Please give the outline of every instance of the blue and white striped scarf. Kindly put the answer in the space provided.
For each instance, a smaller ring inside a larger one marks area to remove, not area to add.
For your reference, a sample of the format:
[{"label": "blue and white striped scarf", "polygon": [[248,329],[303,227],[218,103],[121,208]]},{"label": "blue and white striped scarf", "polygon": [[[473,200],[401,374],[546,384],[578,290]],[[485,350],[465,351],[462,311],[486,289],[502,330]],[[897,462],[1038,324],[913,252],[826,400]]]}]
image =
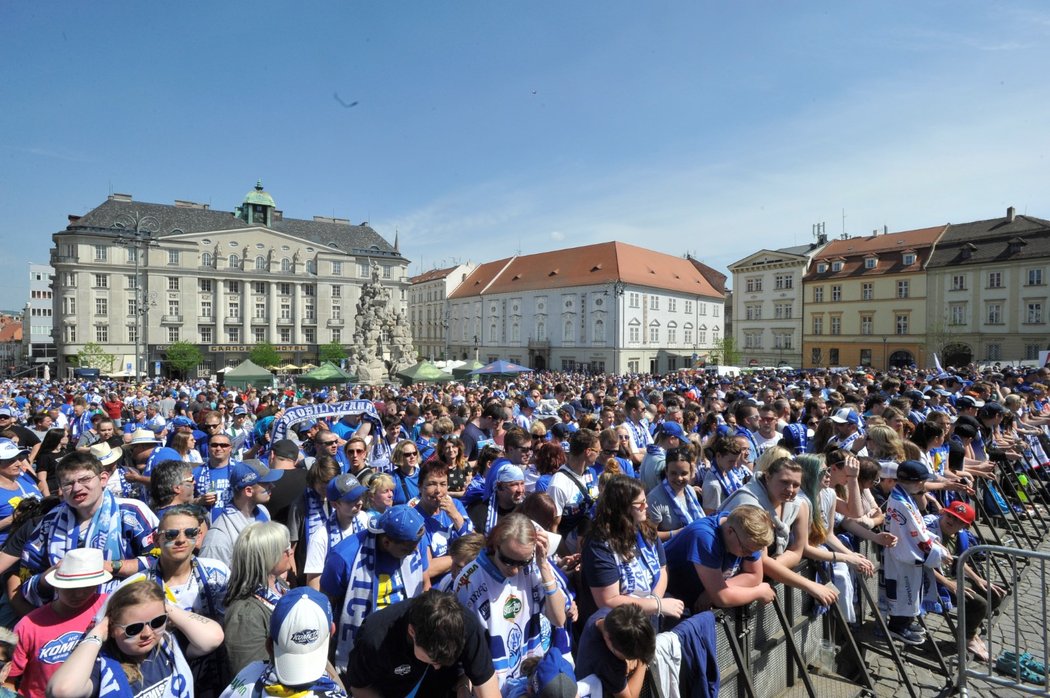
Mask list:
[{"label": "blue and white striped scarf", "polygon": [[[684,493],[686,502],[686,510],[683,510],[669,483],[665,478],[661,484],[669,500],[671,508],[681,521],[686,525],[697,519],[704,517],[704,513],[702,508],[691,485],[687,485],[684,489]],[[726,492],[726,498],[732,492]]]},{"label": "blue and white striped scarf", "polygon": [[79,547],[101,549],[106,560],[123,559],[121,512],[119,504],[113,494],[104,490],[102,494],[102,502],[90,521],[82,543],[78,544],[77,538],[79,533],[75,510],[67,504],[55,520],[48,545],[49,564],[57,564],[65,555],[68,550]]}]

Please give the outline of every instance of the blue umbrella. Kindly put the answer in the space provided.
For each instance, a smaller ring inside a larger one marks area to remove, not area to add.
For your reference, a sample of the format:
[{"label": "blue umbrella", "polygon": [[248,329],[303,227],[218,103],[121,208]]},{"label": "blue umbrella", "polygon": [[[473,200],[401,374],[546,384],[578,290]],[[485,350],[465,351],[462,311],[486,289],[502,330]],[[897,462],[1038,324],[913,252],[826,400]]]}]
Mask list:
[{"label": "blue umbrella", "polygon": [[510,362],[505,360],[499,359],[487,365],[472,371],[467,375],[487,376],[492,377],[502,377],[513,376],[521,373],[534,371],[533,369]]}]

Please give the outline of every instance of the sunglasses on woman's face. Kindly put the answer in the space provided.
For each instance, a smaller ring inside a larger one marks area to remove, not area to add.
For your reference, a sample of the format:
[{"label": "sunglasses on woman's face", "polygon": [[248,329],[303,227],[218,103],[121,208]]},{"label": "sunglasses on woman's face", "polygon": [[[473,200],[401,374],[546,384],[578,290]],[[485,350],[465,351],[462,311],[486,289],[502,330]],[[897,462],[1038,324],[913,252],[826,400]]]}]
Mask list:
[{"label": "sunglasses on woman's face", "polygon": [[147,625],[152,629],[156,631],[164,627],[168,620],[168,614],[162,614],[147,622],[139,622],[128,624],[123,626],[119,625],[114,626],[122,629],[128,639],[132,639],[142,633]]},{"label": "sunglasses on woman's face", "polygon": [[535,558],[533,556],[527,560],[519,560],[506,555],[497,546],[496,553],[499,559],[506,565],[510,567],[524,568],[531,565]]}]

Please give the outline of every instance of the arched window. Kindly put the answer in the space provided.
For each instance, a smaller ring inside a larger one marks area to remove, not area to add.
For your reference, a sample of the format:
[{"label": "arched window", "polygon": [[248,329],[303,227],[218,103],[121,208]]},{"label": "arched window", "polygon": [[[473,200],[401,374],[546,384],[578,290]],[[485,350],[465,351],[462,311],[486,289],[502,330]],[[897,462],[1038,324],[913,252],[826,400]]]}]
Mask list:
[{"label": "arched window", "polygon": [[201,266],[206,267],[213,267],[213,256],[209,253],[202,253],[201,258]]},{"label": "arched window", "polygon": [[306,265],[306,272],[310,274],[316,274],[316,264],[314,260],[307,260]]},{"label": "arched window", "polygon": [[603,342],[605,339],[605,332],[604,321],[600,319],[595,320],[592,335],[592,340],[596,342]]},{"label": "arched window", "polygon": [[240,259],[238,255],[232,254],[229,258],[229,267],[232,269],[240,269]]},{"label": "arched window", "polygon": [[267,271],[267,264],[266,260],[264,256],[257,256],[255,260],[255,267],[257,271]]},{"label": "arched window", "polygon": [[491,343],[495,343],[497,340],[497,326],[495,322],[490,324],[488,341]]},{"label": "arched window", "polygon": [[563,342],[574,342],[575,340],[574,324],[572,319],[565,319],[563,327]]},{"label": "arched window", "polygon": [[536,339],[541,342],[546,341],[546,327],[545,320],[539,318],[536,325]]},{"label": "arched window", "polygon": [[292,266],[291,261],[287,258],[282,258],[281,263],[281,272],[288,273],[292,271]]}]

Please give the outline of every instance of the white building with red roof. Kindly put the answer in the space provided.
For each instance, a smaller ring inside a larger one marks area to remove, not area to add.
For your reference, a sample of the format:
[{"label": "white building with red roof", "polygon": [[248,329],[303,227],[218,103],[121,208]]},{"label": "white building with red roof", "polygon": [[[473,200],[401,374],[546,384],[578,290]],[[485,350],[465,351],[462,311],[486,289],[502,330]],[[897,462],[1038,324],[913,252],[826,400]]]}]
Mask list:
[{"label": "white building with red roof", "polygon": [[450,359],[472,359],[476,346],[481,362],[503,358],[538,369],[583,370],[618,373],[665,372],[692,366],[696,360],[706,360],[722,335],[724,292],[714,286],[695,260],[669,255],[615,241],[528,255],[519,255],[481,264],[448,296],[448,336]]}]

